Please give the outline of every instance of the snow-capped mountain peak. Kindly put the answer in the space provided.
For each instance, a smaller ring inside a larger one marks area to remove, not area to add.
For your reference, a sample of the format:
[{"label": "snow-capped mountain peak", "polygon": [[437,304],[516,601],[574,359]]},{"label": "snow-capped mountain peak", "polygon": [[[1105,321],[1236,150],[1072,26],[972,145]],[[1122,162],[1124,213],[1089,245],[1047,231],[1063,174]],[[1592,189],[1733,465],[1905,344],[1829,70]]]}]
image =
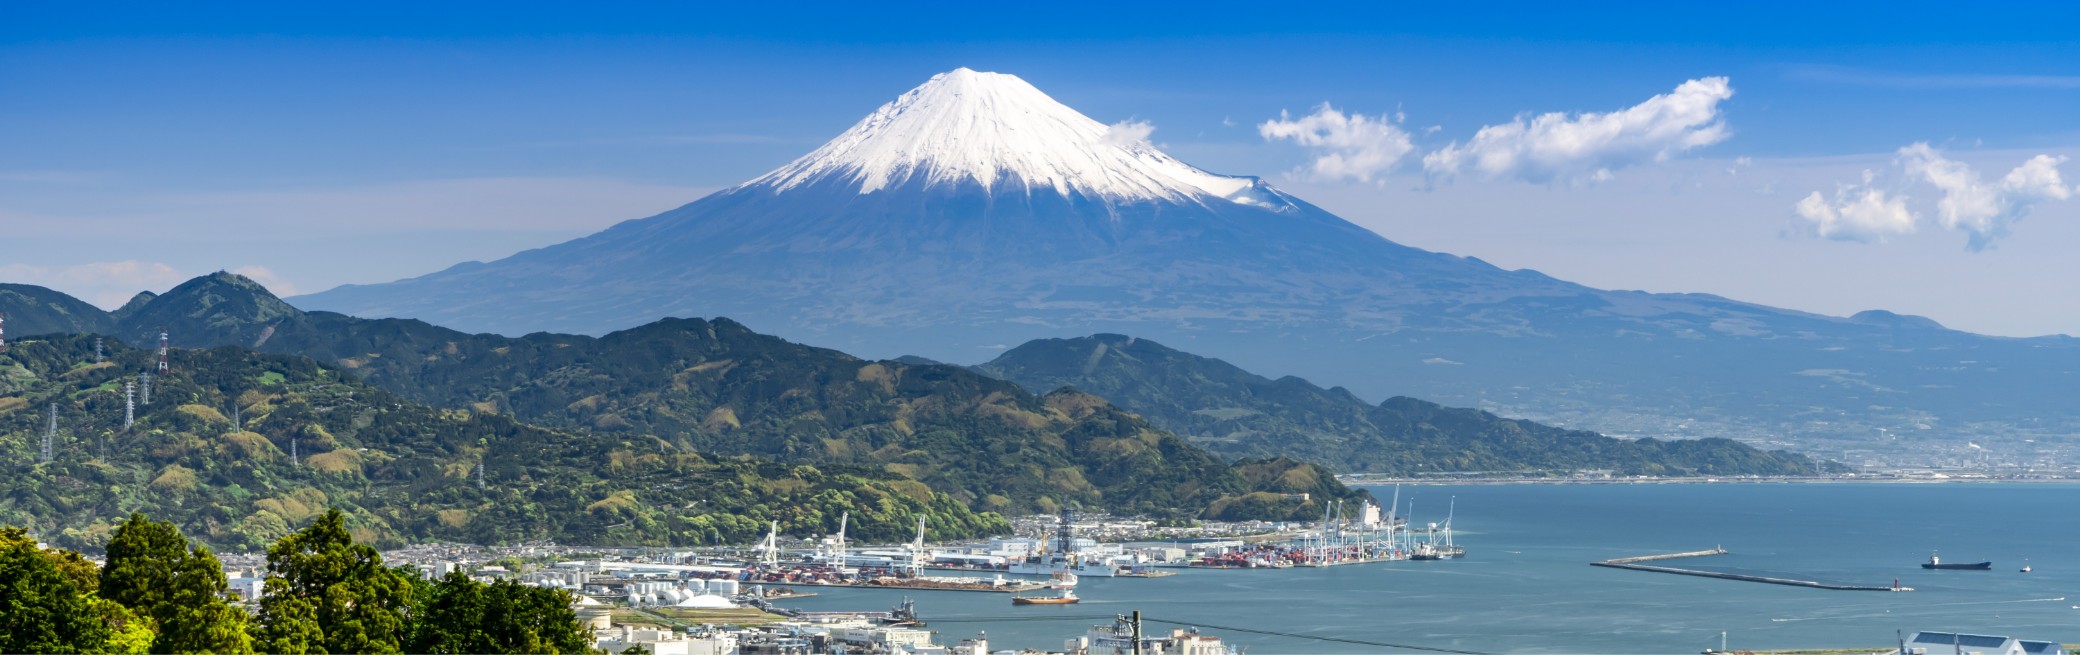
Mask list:
[{"label": "snow-capped mountain peak", "polygon": [[836,180],[855,185],[862,195],[920,180],[927,186],[973,182],[994,191],[1020,187],[1027,191],[1050,189],[1065,196],[1075,194],[1103,201],[1225,199],[1246,205],[1284,204],[1255,178],[1215,175],[1181,162],[1148,144],[1146,125],[1106,125],[1065,106],[1016,76],[960,68],[934,77],[882,107],[830,142],[791,163],[744,184],[743,188],[768,188],[777,192],[818,181]]}]

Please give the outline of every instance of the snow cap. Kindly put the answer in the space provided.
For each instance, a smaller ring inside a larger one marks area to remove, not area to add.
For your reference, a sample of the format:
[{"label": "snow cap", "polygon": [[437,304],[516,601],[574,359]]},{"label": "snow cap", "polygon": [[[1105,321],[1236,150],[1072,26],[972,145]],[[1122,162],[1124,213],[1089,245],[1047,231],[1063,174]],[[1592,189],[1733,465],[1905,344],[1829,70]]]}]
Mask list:
[{"label": "snow cap", "polygon": [[1026,192],[1043,189],[1108,201],[1224,199],[1245,204],[1260,204],[1269,199],[1254,178],[1217,175],[1192,167],[1158,150],[1145,139],[1151,128],[1144,123],[1103,124],[1065,106],[1016,76],[961,68],[935,76],[872,113],[844,133],[804,157],[744,184],[743,188],[764,187],[777,193],[817,181],[837,180],[856,185],[862,195],[920,180],[927,186],[974,183],[992,191],[1020,188]]}]

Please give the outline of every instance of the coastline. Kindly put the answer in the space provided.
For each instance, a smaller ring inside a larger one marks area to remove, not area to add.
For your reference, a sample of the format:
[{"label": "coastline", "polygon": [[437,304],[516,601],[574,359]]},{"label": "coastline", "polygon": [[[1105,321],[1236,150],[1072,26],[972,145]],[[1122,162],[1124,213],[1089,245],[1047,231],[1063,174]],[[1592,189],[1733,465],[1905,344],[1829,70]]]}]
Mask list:
[{"label": "coastline", "polygon": [[1969,477],[1937,478],[1809,476],[1783,477],[1706,477],[1700,476],[1629,478],[1470,477],[1458,478],[1428,477],[1374,477],[1364,474],[1336,475],[1338,481],[1348,486],[1376,486],[1393,485],[1426,486],[1517,485],[1644,485],[1667,484],[1894,484],[1917,485],[1944,484],[2003,484],[2080,483],[2080,477],[2042,478],[2003,478]]}]

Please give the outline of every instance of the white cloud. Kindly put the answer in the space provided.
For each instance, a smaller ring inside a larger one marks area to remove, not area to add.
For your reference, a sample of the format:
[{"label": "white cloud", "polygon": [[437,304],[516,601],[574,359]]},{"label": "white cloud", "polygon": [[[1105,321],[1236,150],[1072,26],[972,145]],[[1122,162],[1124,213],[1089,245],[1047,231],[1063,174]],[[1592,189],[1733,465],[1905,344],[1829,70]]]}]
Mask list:
[{"label": "white cloud", "polygon": [[22,264],[0,265],[0,281],[39,285],[69,294],[104,308],[118,307],[141,290],[163,291],[185,280],[186,276],[163,262],[126,261],[98,262],[55,268],[51,268]]},{"label": "white cloud", "polygon": [[1882,190],[1869,187],[1873,174],[1866,170],[1864,185],[1844,185],[1838,189],[1831,200],[1816,190],[1797,203],[1795,210],[1799,216],[1813,223],[1819,237],[1837,240],[1865,242],[1881,242],[1888,236],[1915,233],[1919,218],[1906,205],[1904,197],[1889,196]]},{"label": "white cloud", "polygon": [[1155,127],[1151,122],[1145,120],[1135,121],[1130,120],[1112,124],[1107,131],[1106,140],[1113,144],[1123,146],[1147,145]]},{"label": "white cloud", "polygon": [[1676,153],[1721,142],[1732,134],[1719,113],[1719,103],[1734,95],[1726,76],[1688,80],[1670,93],[1658,95],[1632,107],[1609,113],[1548,113],[1528,118],[1521,116],[1509,123],[1483,127],[1464,146],[1456,142],[1423,157],[1425,171],[1443,176],[1471,173],[1493,178],[1512,178],[1541,183],[1550,181],[1589,182],[1611,179],[1613,170],[1646,161],[1664,161]]},{"label": "white cloud", "polygon": [[260,284],[278,297],[288,297],[302,294],[297,286],[268,268],[256,265],[249,265],[230,270],[230,272],[246,277]]},{"label": "white cloud", "polygon": [[1409,134],[1387,116],[1372,117],[1361,114],[1346,114],[1323,102],[1312,114],[1296,119],[1283,110],[1279,118],[1259,124],[1260,135],[1267,140],[1290,140],[1317,153],[1310,166],[1314,176],[1329,180],[1347,179],[1368,182],[1390,170],[1415,149]]},{"label": "white cloud", "polygon": [[1969,235],[1968,248],[1979,251],[2008,234],[2012,224],[2026,216],[2034,205],[2045,200],[2063,200],[2071,197],[2072,191],[2065,186],[2057,168],[2066,158],[2038,154],[1996,182],[1987,183],[1969,165],[1946,158],[1925,142],[1913,144],[1899,149],[1899,160],[1909,176],[1932,186],[1944,193],[1937,205],[1937,217],[1943,227],[1965,231]]}]

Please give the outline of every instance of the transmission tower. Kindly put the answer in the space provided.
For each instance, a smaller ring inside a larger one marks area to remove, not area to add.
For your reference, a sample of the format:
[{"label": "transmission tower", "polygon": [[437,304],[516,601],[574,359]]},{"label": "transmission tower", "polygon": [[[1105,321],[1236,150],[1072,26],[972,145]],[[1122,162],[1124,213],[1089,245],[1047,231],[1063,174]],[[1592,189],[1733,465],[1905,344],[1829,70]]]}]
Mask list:
[{"label": "transmission tower", "polygon": [[104,342],[102,337],[97,336],[94,342],[94,363],[97,364],[103,363],[105,356]]},{"label": "transmission tower", "polygon": [[485,463],[481,458],[476,467],[475,474],[475,478],[476,484],[480,490],[486,489],[485,474]]},{"label": "transmission tower", "polygon": [[57,428],[57,415],[58,409],[57,404],[54,402],[49,405],[49,417],[47,429],[41,441],[40,448],[40,462],[47,463],[51,462],[53,458],[53,445]]},{"label": "transmission tower", "polygon": [[4,329],[4,314],[0,314],[0,353],[4,353],[6,350],[6,345]]},{"label": "transmission tower", "polygon": [[135,381],[127,381],[124,388],[126,401],[125,409],[124,430],[128,430],[134,425],[135,417],[136,400],[135,395],[136,389],[136,385]]},{"label": "transmission tower", "polygon": [[298,451],[298,437],[292,436],[290,440],[290,457],[292,466],[300,466],[300,461]]},{"label": "transmission tower", "polygon": [[139,374],[139,379],[141,395],[141,403],[144,405],[151,405],[152,380],[153,376],[150,372],[144,372]]},{"label": "transmission tower", "polygon": [[242,431],[242,409],[238,404],[235,398],[231,402],[232,415],[231,418],[234,429],[234,432]]},{"label": "transmission tower", "polygon": [[169,341],[167,329],[163,325],[159,334],[160,340],[160,344],[158,353],[157,372],[163,374],[169,370],[168,352],[169,354]]}]

